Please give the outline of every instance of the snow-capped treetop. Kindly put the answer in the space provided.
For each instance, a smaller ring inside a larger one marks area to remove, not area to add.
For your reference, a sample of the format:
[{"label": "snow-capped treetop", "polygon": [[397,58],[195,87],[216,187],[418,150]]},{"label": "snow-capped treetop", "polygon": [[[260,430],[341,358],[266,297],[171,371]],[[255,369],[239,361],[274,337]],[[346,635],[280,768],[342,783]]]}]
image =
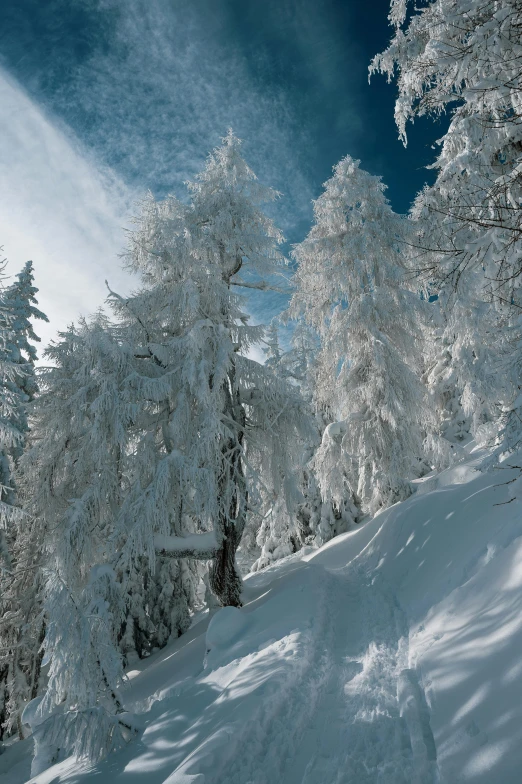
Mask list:
[{"label": "snow-capped treetop", "polygon": [[15,361],[20,362],[28,361],[33,363],[37,360],[36,349],[30,341],[39,343],[40,339],[34,330],[31,319],[41,320],[48,323],[48,318],[37,306],[36,295],[39,291],[34,285],[33,261],[27,261],[23,269],[16,277],[16,281],[6,288],[0,296],[1,299],[9,310],[11,327],[14,336],[13,355]]},{"label": "snow-capped treetop", "polygon": [[402,217],[393,212],[385,195],[385,186],[379,177],[370,174],[360,168],[360,162],[346,155],[334,168],[333,175],[324,185],[324,192],[314,203],[314,224],[305,240],[294,249],[294,256],[298,263],[296,274],[296,291],[290,307],[290,313],[296,316],[303,314],[305,320],[315,328],[324,342],[336,323],[336,352],[346,350],[347,334],[343,336],[343,325],[348,317],[348,310],[366,294],[374,297],[385,290],[389,308],[393,305],[402,311],[401,318],[396,322],[390,321],[388,326],[398,341],[409,344],[410,363],[415,357],[415,316],[419,306],[418,297],[406,288],[404,275],[405,264],[401,241],[408,226]]},{"label": "snow-capped treetop", "polygon": [[325,318],[329,320],[336,302],[346,306],[363,291],[370,291],[388,281],[396,281],[402,264],[399,248],[403,219],[393,212],[384,194],[386,187],[379,178],[361,170],[359,161],[347,156],[334,167],[333,175],[324,185],[324,192],[314,203],[314,224],[305,240],[296,247],[294,255],[299,263],[296,282],[300,310],[304,310],[310,322],[319,329]]},{"label": "snow-capped treetop", "polygon": [[280,195],[272,188],[262,185],[241,155],[241,142],[230,130],[220,145],[209,156],[205,167],[193,182],[188,183],[192,209],[189,218],[191,229],[197,236],[200,253],[221,266],[223,278],[228,284],[246,263],[252,270],[264,275],[283,262],[283,257],[278,248],[283,239],[282,234],[260,207],[265,204],[272,202]]}]

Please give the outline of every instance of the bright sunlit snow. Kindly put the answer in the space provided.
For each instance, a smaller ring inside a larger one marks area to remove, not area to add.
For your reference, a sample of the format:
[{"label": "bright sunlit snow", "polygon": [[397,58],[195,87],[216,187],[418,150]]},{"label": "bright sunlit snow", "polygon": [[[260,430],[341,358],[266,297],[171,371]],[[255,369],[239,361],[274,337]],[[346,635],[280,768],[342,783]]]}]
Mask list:
[{"label": "bright sunlit snow", "polygon": [[[125,694],[126,705],[138,714],[144,728],[137,742],[92,768],[67,759],[31,781],[35,784],[95,781],[101,784],[269,784],[375,784],[454,784],[458,782],[518,784],[522,762],[521,743],[522,547],[519,499],[509,503],[521,481],[514,469],[480,472],[486,453],[476,450],[452,468],[419,481],[416,495],[382,513],[357,530],[337,538],[317,551],[293,556],[245,580],[245,608],[224,608],[213,615],[209,629],[205,618],[168,648],[133,667]],[[29,778],[31,740],[14,745],[0,758],[1,784],[21,784]]]}]

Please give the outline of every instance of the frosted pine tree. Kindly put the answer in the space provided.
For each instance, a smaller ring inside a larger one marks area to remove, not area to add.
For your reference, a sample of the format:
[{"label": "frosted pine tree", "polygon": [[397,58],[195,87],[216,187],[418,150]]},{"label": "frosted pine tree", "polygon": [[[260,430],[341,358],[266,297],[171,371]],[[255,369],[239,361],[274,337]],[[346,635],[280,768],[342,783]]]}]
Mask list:
[{"label": "frosted pine tree", "polygon": [[322,444],[315,457],[316,470],[323,496],[337,505],[354,498],[366,510],[372,511],[409,495],[409,480],[416,472],[416,464],[424,455],[423,443],[431,418],[426,401],[426,393],[420,379],[418,316],[421,304],[419,298],[405,287],[400,242],[404,231],[402,219],[395,215],[386,200],[381,180],[361,170],[358,162],[347,156],[334,169],[334,175],[325,185],[325,191],[314,204],[315,223],[308,236],[294,251],[298,264],[296,288],[291,307],[316,329],[321,339],[321,349],[318,359],[317,400],[335,419],[324,431]]},{"label": "frosted pine tree", "polygon": [[[303,545],[313,543],[317,527],[317,519],[320,515],[321,499],[308,464],[319,441],[317,428],[313,427],[309,438],[303,441],[293,457],[292,474],[296,479],[299,491],[295,496],[296,502],[290,510],[284,497],[268,498],[263,506],[264,514],[261,518],[251,515],[242,548],[249,551],[256,558],[251,566],[252,572],[261,569],[273,562],[298,551]],[[299,323],[293,331],[290,350],[284,351],[280,346],[278,324],[273,320],[270,325],[265,339],[266,347],[264,351],[267,358],[265,363],[279,378],[289,382],[298,390],[311,423],[314,421],[311,405],[309,366],[313,349],[306,342],[304,335],[306,328]]]},{"label": "frosted pine tree", "polygon": [[334,537],[351,529],[358,520],[360,513],[350,492],[342,501],[333,502],[329,496],[325,501],[321,496],[321,491],[313,458],[320,445],[325,429],[332,420],[332,413],[329,402],[320,396],[321,381],[320,377],[321,367],[320,340],[318,334],[301,319],[296,324],[292,339],[292,348],[287,357],[290,377],[298,383],[302,392],[314,415],[316,437],[308,444],[302,481],[304,498],[297,510],[297,519],[300,530],[306,541],[320,546]]},{"label": "frosted pine tree", "polygon": [[[143,277],[144,288],[129,300],[114,299],[114,305],[142,352],[141,373],[145,375],[163,414],[158,420],[159,435],[154,440],[146,430],[137,445],[132,488],[122,509],[122,558],[131,562],[136,553],[155,546],[163,557],[182,557],[197,560],[212,558],[210,585],[222,604],[240,604],[241,581],[235,565],[235,554],[244,530],[248,507],[256,503],[259,472],[264,482],[290,491],[290,475],[282,482],[287,452],[286,440],[299,426],[298,397],[267,369],[244,356],[250,346],[262,337],[262,328],[250,326],[234,288],[243,284],[240,273],[244,269],[267,275],[283,260],[277,248],[281,236],[259,207],[276,196],[273,191],[261,185],[241,157],[239,141],[230,133],[209,158],[206,167],[194,183],[190,183],[191,203],[188,210],[171,198],[162,204],[149,200],[132,238],[127,258],[132,269]],[[276,439],[271,420],[277,421],[285,437]]]},{"label": "frosted pine tree", "polygon": [[31,490],[26,503],[27,511],[37,520],[44,540],[46,634],[44,643],[48,687],[35,715],[39,727],[35,736],[37,744],[33,775],[49,764],[60,750],[95,759],[120,743],[131,732],[116,690],[124,674],[117,639],[125,617],[124,595],[117,578],[112,540],[116,517],[126,490],[124,460],[129,451],[129,428],[136,410],[121,393],[122,382],[132,371],[132,350],[121,341],[118,331],[101,313],[92,322],[69,328],[45,353],[52,363],[39,373],[41,391],[34,421],[33,445],[20,460],[21,481]]},{"label": "frosted pine tree", "polygon": [[452,331],[450,322],[451,314],[446,314],[438,300],[430,304],[431,319],[426,325],[425,331],[423,372],[422,377],[429,390],[437,428],[454,451],[458,453],[458,445],[470,437],[470,419],[464,412],[461,401],[462,391],[456,366],[459,349],[456,345],[457,335]]},{"label": "frosted pine tree", "polygon": [[28,261],[21,272],[17,275],[14,283],[7,287],[3,293],[3,299],[10,314],[13,340],[11,348],[13,359],[23,367],[24,372],[20,382],[22,388],[30,403],[33,400],[38,390],[38,386],[35,376],[35,365],[37,358],[37,350],[33,343],[39,343],[40,339],[36,333],[33,324],[35,320],[48,322],[47,316],[37,307],[38,303],[36,297],[38,290],[34,285],[34,274],[32,261]]},{"label": "frosted pine tree", "polygon": [[44,392],[38,422],[40,437],[23,462],[26,481],[36,483],[33,505],[48,526],[49,580],[46,605],[49,619],[45,647],[50,664],[48,690],[37,712],[40,759],[49,759],[59,747],[96,759],[132,732],[116,690],[123,674],[120,647],[127,653],[157,644],[185,629],[200,592],[205,562],[210,561],[210,585],[221,604],[241,604],[241,580],[234,561],[249,510],[260,512],[264,494],[291,499],[296,486],[291,473],[294,444],[307,424],[297,392],[244,354],[263,335],[262,327],[251,327],[233,287],[243,284],[239,274],[243,267],[266,273],[283,260],[278,250],[280,235],[260,207],[276,195],[260,184],[241,156],[239,141],[230,133],[190,188],[191,200],[187,207],[171,197],[159,203],[149,196],[130,236],[125,259],[141,281],[137,291],[125,299],[111,291],[109,299],[117,320],[114,324],[101,316],[71,332],[49,354],[54,364],[43,375]]},{"label": "frosted pine tree", "polygon": [[[437,173],[436,183],[419,193],[412,213],[417,223],[418,271],[438,282],[451,306],[449,330],[456,338],[455,360],[450,372],[462,374],[461,391],[463,406],[470,417],[472,430],[477,436],[497,415],[500,398],[510,394],[498,389],[498,359],[505,336],[519,316],[520,244],[522,140],[521,110],[522,104],[520,34],[522,6],[518,0],[434,0],[408,14],[408,2],[393,0],[389,19],[395,31],[389,48],[374,59],[370,70],[383,72],[390,80],[397,74],[399,93],[395,113],[400,135],[406,143],[406,125],[416,116],[450,114],[450,123],[433,166]],[[516,385],[510,396],[516,399]]]},{"label": "frosted pine tree", "polygon": [[[288,351],[282,352],[279,348],[277,362],[272,358],[275,353],[273,348],[274,340],[270,339],[271,362],[275,372],[298,388],[313,426],[308,438],[303,441],[299,450],[294,456],[294,474],[297,478],[300,495],[294,508],[289,511],[280,499],[275,499],[262,519],[256,532],[256,541],[260,552],[252,567],[254,571],[265,567],[274,561],[296,552],[305,545],[320,546],[335,536],[351,529],[356,521],[359,513],[349,495],[342,502],[336,503],[322,499],[313,461],[314,456],[321,443],[321,438],[328,420],[329,411],[316,403],[315,395],[318,381],[318,371],[317,357],[320,345],[317,333],[301,319],[293,323],[291,345]],[[251,536],[251,526],[247,532]]]},{"label": "frosted pine tree", "polygon": [[[276,548],[285,555],[292,551],[292,546],[287,539],[296,528],[292,524],[292,513],[288,513],[283,501],[281,514],[275,513],[275,509],[278,505],[278,499],[265,497],[262,507],[263,515],[248,513],[244,532],[238,554],[238,561],[243,573],[263,567],[273,560],[272,551]],[[281,361],[286,356],[280,344],[279,327],[277,320],[273,319],[267,329],[263,341],[263,352],[266,358],[264,363],[279,379],[288,379],[286,367]],[[277,520],[276,525],[284,521],[285,535],[278,541],[271,539],[271,524]]]},{"label": "frosted pine tree", "polygon": [[10,621],[13,614],[19,615],[18,602],[13,605],[11,587],[16,566],[13,555],[13,549],[17,535],[17,530],[23,523],[24,516],[17,503],[13,474],[13,456],[23,449],[26,433],[26,419],[24,407],[24,396],[21,389],[21,379],[23,371],[12,355],[13,336],[11,315],[6,304],[0,300],[0,557],[0,606],[3,622],[0,636],[4,645],[0,658],[0,704],[1,736],[12,729],[11,716],[15,714],[10,694],[17,689],[19,673],[17,650],[17,627]]},{"label": "frosted pine tree", "polygon": [[30,260],[13,283],[0,293],[2,314],[3,360],[9,371],[4,370],[2,383],[3,395],[11,400],[3,415],[12,433],[7,440],[3,440],[1,452],[4,501],[13,507],[6,519],[5,538],[9,554],[9,568],[2,571],[0,578],[0,608],[3,621],[0,627],[0,685],[2,696],[2,706],[0,714],[0,737],[16,730],[20,738],[24,737],[20,716],[24,703],[36,696],[40,679],[41,659],[40,647],[43,640],[43,628],[40,563],[41,541],[38,522],[20,510],[23,501],[15,477],[18,461],[23,452],[29,432],[28,409],[38,390],[34,366],[37,356],[33,342],[40,341],[33,329],[32,319],[47,320],[46,316],[37,308],[36,289],[33,284],[33,269]]},{"label": "frosted pine tree", "polygon": [[283,353],[280,344],[278,327],[274,319],[272,321],[266,331],[266,336],[264,341],[265,345],[263,351],[266,357],[265,364],[270,367],[278,368],[280,364]]}]

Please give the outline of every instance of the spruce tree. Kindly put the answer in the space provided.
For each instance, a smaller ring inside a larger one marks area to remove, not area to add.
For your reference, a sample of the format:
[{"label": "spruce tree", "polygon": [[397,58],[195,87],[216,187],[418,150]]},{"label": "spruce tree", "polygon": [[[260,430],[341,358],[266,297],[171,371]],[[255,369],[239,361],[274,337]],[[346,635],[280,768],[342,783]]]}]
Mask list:
[{"label": "spruce tree", "polygon": [[8,560],[0,575],[0,610],[2,617],[0,628],[0,686],[2,697],[0,717],[0,737],[16,730],[20,738],[25,737],[19,716],[25,703],[37,695],[40,678],[44,625],[42,608],[40,560],[42,539],[38,522],[22,511],[23,490],[18,487],[16,475],[19,460],[24,450],[29,434],[28,414],[38,390],[35,374],[36,349],[32,343],[40,341],[33,328],[32,320],[48,320],[37,307],[32,261],[28,261],[13,283],[0,292],[0,329],[2,349],[2,435],[1,444],[3,531]]}]

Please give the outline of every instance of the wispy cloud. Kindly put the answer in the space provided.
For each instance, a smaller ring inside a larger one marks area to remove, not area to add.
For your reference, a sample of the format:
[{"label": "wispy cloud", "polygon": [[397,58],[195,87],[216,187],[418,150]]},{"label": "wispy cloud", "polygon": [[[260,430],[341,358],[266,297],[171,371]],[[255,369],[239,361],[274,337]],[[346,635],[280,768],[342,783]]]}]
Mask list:
[{"label": "wispy cloud", "polygon": [[[184,180],[192,179],[202,166],[206,155],[231,126],[244,141],[245,156],[260,178],[283,193],[271,210],[272,216],[292,242],[304,237],[311,218],[311,198],[319,194],[318,149],[323,144],[319,178],[326,178],[334,159],[323,162],[332,121],[349,133],[359,133],[357,116],[349,101],[335,102],[338,74],[350,71],[351,59],[330,5],[298,0],[239,3],[232,0],[81,0],[65,9],[64,0],[50,0],[46,14],[38,7],[43,39],[37,43],[46,56],[61,49],[43,78],[38,56],[33,56],[22,75],[34,99],[0,71],[2,149],[0,159],[2,178],[0,239],[14,271],[29,257],[34,257],[42,306],[53,320],[43,339],[81,314],[95,310],[105,299],[104,278],[121,288],[129,285],[116,257],[124,242],[122,227],[128,225],[133,200],[150,188],[159,198],[170,192],[185,196]],[[285,298],[274,293],[250,296],[248,306],[256,321],[268,321],[285,306]],[[20,43],[20,63],[31,44],[30,31]],[[74,25],[77,12],[79,55],[75,53]],[[321,112],[328,102],[336,104],[327,117]],[[17,62],[15,44],[10,62]],[[265,26],[257,37],[258,21]],[[67,25],[61,24],[67,11]]]},{"label": "wispy cloud", "polygon": [[64,129],[59,129],[13,80],[0,70],[0,134],[3,142],[0,148],[0,170],[2,174],[2,187],[0,191],[0,242],[9,261],[7,274],[16,273],[29,258],[34,262],[40,305],[50,318],[50,325],[38,323],[37,329],[44,345],[70,322],[102,305],[106,297],[105,278],[122,289],[128,289],[130,280],[121,270],[117,255],[123,244],[123,226],[128,222],[126,216],[133,194],[108,169],[102,170]]},{"label": "wispy cloud", "polygon": [[306,172],[307,133],[292,109],[283,85],[262,83],[234,39],[227,3],[175,0],[103,0],[98,7],[107,20],[107,46],[94,49],[92,56],[78,66],[73,76],[53,98],[54,108],[84,130],[85,137],[103,158],[133,183],[161,194],[167,191],[183,192],[183,181],[192,178],[201,167],[206,155],[231,126],[245,142],[245,155],[260,177],[285,194],[277,207],[277,217],[285,230],[309,214],[312,191]]}]

